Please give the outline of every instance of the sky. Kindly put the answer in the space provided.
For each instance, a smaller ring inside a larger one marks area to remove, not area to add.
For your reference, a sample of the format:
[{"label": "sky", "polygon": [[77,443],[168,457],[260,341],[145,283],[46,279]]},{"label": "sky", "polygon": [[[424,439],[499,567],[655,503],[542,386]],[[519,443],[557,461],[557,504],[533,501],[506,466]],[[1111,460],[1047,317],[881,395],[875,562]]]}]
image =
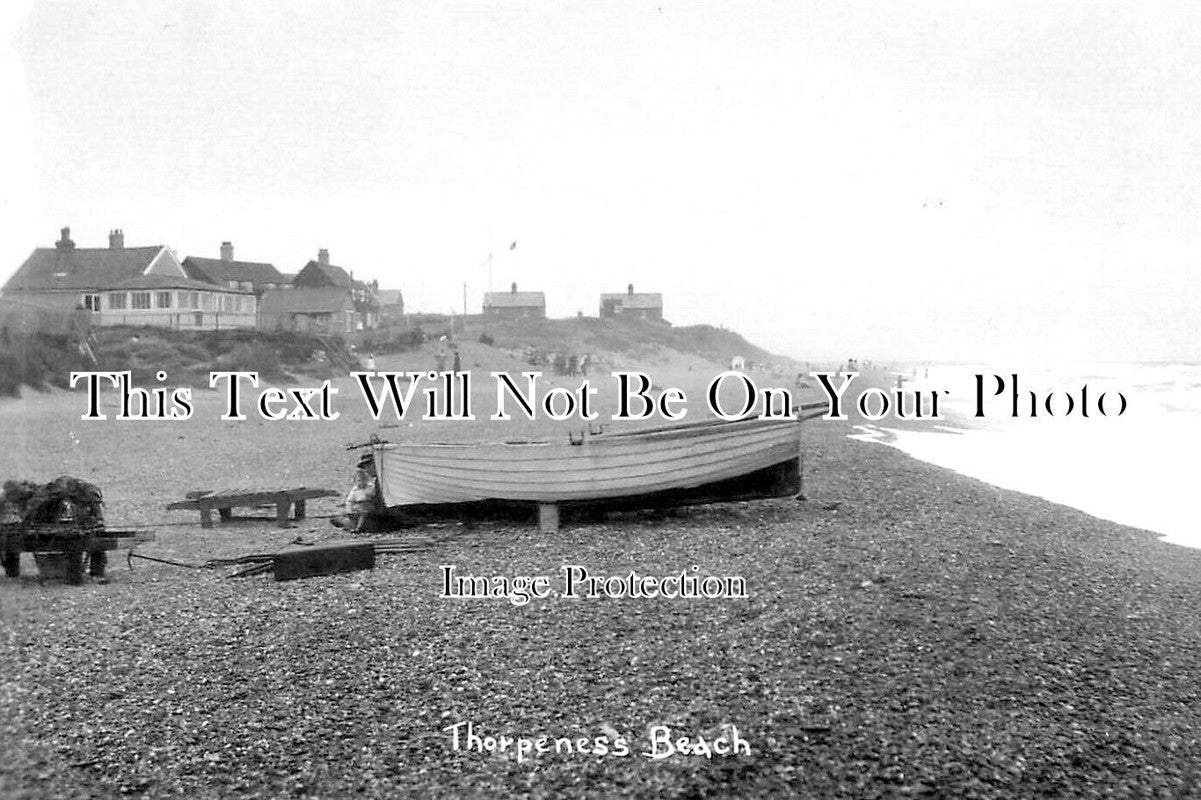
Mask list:
[{"label": "sky", "polygon": [[1201,5],[1181,2],[671,2],[461,2],[457,0],[26,2],[0,9],[0,99],[6,112],[0,159],[0,281],[68,225],[78,246],[105,246],[110,228],[124,229],[127,245],[167,244],[182,256],[217,257],[221,241],[233,241],[236,256],[295,272],[322,248],[357,277],[404,291],[407,311],[462,312],[476,313],[488,287],[545,291],[550,316],[596,315],[600,292],[662,291],[665,317],[676,324],[721,324],[774,351],[800,358],[986,362],[1002,366],[1058,360],[1201,360]]}]

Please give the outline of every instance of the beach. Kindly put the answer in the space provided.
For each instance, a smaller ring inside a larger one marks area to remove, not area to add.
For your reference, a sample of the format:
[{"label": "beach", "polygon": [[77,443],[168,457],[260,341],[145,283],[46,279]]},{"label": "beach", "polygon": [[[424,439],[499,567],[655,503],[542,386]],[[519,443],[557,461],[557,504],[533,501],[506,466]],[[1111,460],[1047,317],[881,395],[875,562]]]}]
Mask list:
[{"label": "beach", "polygon": [[[437,524],[392,534],[413,543],[412,552],[380,556],[375,570],[285,583],[135,560],[110,559],[109,582],[75,587],[39,580],[27,555],[22,579],[0,581],[0,794],[7,796],[416,796],[1189,797],[1201,791],[1197,665],[1201,657],[1201,553],[1031,496],[996,488],[885,447],[847,439],[857,421],[803,423],[803,497],[566,521],[553,535],[530,523]],[[164,505],[195,489],[248,483],[348,488],[357,454],[342,448],[372,434],[433,438],[486,431],[487,404],[476,426],[375,421],[344,393],[343,416],[333,422],[220,421],[220,397],[198,390],[195,416],[184,422],[81,421],[82,393],[53,392],[0,401],[5,478],[75,475],[102,486],[109,525],[150,526],[158,538],[138,552],[191,564],[330,537],[339,498],[312,502],[309,519],[282,531],[269,516],[201,530],[194,512],[167,512]],[[596,575],[740,575],[748,590],[742,598],[457,598],[442,598],[443,564],[479,576],[558,576],[570,564]],[[751,752],[650,758],[653,729],[662,728],[712,744],[736,730]],[[587,739],[589,751],[534,753],[455,747],[455,725],[496,739]],[[674,364],[656,384],[699,382],[719,366]],[[514,423],[504,436],[573,427]],[[472,348],[467,367],[485,357]]]},{"label": "beach", "polygon": [[6,113],[0,207],[0,800],[56,798],[936,798],[1201,798],[1201,541],[1194,459],[1201,437],[1200,4],[722,3],[133,3],[13,2],[0,9],[0,79]]}]

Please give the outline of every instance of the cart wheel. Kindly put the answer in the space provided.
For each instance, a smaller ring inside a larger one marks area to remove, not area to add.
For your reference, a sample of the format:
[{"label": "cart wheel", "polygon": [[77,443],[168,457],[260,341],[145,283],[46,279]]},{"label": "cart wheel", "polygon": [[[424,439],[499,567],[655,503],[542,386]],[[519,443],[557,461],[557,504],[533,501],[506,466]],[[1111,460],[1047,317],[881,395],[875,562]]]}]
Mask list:
[{"label": "cart wheel", "polygon": [[66,554],[66,579],[68,583],[75,584],[79,584],[83,582],[83,562],[84,554],[81,552],[72,552]]},{"label": "cart wheel", "polygon": [[107,553],[102,550],[89,552],[89,576],[97,578],[104,578],[107,564]]}]

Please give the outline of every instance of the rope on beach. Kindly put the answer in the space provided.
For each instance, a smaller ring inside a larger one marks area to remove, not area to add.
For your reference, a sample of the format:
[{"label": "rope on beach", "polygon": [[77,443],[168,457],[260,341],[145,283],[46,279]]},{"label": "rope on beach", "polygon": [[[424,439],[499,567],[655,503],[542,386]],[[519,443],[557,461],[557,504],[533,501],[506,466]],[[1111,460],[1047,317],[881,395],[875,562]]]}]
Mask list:
[{"label": "rope on beach", "polygon": [[127,556],[127,564],[132,571],[132,559],[136,558],[176,566],[192,569],[202,569],[205,565],[198,565],[177,561],[143,555],[130,550]]},{"label": "rope on beach", "polygon": [[[187,521],[152,521],[140,523],[135,527],[148,528],[187,527],[198,527],[197,522]],[[342,516],[341,512],[329,514],[307,514],[303,520],[325,520]],[[236,521],[255,522],[253,521],[275,522],[275,518],[246,516],[247,517],[234,517]]]}]

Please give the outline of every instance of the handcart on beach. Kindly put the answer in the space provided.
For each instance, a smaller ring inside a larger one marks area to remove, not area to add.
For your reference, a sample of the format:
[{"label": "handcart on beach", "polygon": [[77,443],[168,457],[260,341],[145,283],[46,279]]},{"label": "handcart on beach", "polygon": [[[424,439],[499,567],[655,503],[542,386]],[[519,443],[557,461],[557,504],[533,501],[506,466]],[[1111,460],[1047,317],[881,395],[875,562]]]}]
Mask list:
[{"label": "handcart on beach", "polygon": [[107,551],[124,549],[131,550],[139,544],[154,540],[154,533],[143,530],[83,530],[70,523],[44,523],[38,524],[0,523],[0,552],[3,556],[3,568],[7,577],[18,577],[20,573],[20,552],[34,553],[42,577],[61,578],[76,584],[83,582],[87,559],[87,573],[96,578],[103,578],[107,564]]},{"label": "handcart on beach", "polygon": [[7,577],[20,577],[20,553],[33,553],[42,577],[62,578],[72,583],[82,583],[84,576],[84,562],[86,557],[89,575],[104,579],[108,550],[132,549],[138,544],[153,540],[153,533],[143,530],[110,530],[105,527],[102,511],[102,492],[95,485],[70,476],[62,476],[46,484],[26,480],[5,482],[0,500],[0,562]]}]

